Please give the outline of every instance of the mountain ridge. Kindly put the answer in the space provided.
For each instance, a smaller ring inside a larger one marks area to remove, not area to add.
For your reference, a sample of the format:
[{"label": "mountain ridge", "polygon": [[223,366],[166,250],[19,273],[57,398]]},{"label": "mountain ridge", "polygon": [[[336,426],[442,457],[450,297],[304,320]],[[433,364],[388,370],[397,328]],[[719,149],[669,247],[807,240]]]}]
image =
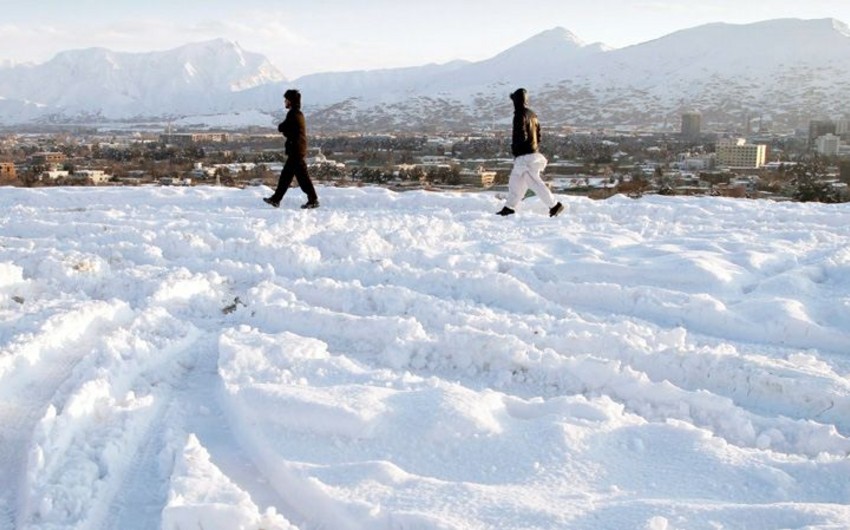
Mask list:
[{"label": "mountain ridge", "polygon": [[712,23],[681,30],[643,43],[613,50],[600,43],[586,44],[567,28],[558,27],[543,31],[485,60],[473,62],[460,60],[414,67],[318,73],[289,80],[262,55],[244,51],[235,43],[222,39],[189,44],[167,51],[131,54],[99,48],[63,52],[44,64],[0,68],[0,123],[51,121],[60,122],[83,118],[107,121],[128,119],[197,117],[260,110],[271,123],[280,115],[280,95],[287,87],[301,88],[311,122],[324,130],[353,131],[484,128],[503,124],[511,108],[506,94],[520,85],[530,89],[532,104],[549,126],[661,128],[675,122],[682,109],[700,108],[709,122],[735,123],[756,112],[777,128],[797,127],[809,119],[842,113],[843,87],[850,83],[850,27],[833,18],[804,20],[785,18],[746,24]]}]

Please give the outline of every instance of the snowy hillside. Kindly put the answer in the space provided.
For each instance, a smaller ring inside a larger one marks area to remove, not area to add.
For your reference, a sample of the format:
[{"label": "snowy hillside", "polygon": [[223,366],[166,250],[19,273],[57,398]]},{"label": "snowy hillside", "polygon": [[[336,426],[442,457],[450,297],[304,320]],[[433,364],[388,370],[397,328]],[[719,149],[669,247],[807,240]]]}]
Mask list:
[{"label": "snowy hillside", "polygon": [[219,40],[151,54],[121,54],[100,49],[65,52],[44,65],[0,68],[0,123],[40,120],[60,121],[147,118],[189,119],[190,123],[225,122],[225,115],[255,111],[264,126],[274,122],[268,115],[280,110],[280,95],[287,86],[301,88],[310,122],[324,131],[467,130],[499,125],[508,120],[511,106],[506,95],[520,85],[530,89],[533,105],[548,126],[626,127],[652,129],[678,124],[682,110],[700,109],[707,127],[722,129],[739,128],[748,116],[758,115],[775,131],[807,126],[809,120],[845,116],[846,87],[850,82],[850,28],[835,19],[781,19],[743,25],[717,23],[684,30],[649,42],[613,51],[602,44],[584,44],[575,34],[561,27],[542,32],[486,60],[474,62],[459,60],[440,65],[366,71],[317,73],[288,82],[264,57],[246,52],[233,43]]},{"label": "snowy hillside", "polygon": [[[121,53],[99,48],[63,52],[45,64],[20,66],[0,70],[0,94],[8,99],[33,101],[50,107],[51,111],[72,116],[76,113],[96,115],[106,118],[126,118],[136,116],[160,116],[240,110],[235,104],[240,92],[274,87],[274,103],[280,103],[280,84],[286,79],[264,56],[244,51],[235,43],[220,39],[207,42],[191,44],[169,51],[145,53]],[[251,100],[249,107],[257,103]]]},{"label": "snowy hillside", "polygon": [[0,208],[0,530],[123,529],[287,530],[296,529],[542,530],[847,528],[850,514],[850,212],[846,206],[710,198],[654,197],[600,201],[559,196],[568,209],[553,220],[533,197],[510,219],[493,215],[502,203],[494,193],[411,192],[400,194],[377,188],[319,188],[321,209],[298,210],[302,196],[287,196],[279,210],[261,203],[268,188],[4,188]]},{"label": "snowy hillside", "polygon": [[[491,125],[497,117],[509,115],[511,106],[506,94],[520,85],[530,89],[533,105],[548,125],[613,126],[656,129],[666,123],[678,124],[682,110],[700,109],[708,124],[740,126],[747,115],[760,115],[778,131],[806,125],[810,119],[844,115],[845,88],[850,82],[850,31],[845,24],[832,19],[814,20],[781,19],[746,25],[712,24],[681,31],[657,40],[618,50],[610,50],[601,45],[584,45],[571,33],[561,28],[542,33],[489,60],[467,64],[445,76],[435,76],[420,89],[361,91],[353,83],[345,105],[338,105],[338,94],[325,92],[325,73],[294,81],[306,87],[322,128],[338,126],[367,130],[391,121],[399,129],[427,126],[438,128],[463,123],[478,127]],[[336,102],[336,111],[326,115],[323,107]],[[343,75],[334,73],[335,83],[345,84]]]}]

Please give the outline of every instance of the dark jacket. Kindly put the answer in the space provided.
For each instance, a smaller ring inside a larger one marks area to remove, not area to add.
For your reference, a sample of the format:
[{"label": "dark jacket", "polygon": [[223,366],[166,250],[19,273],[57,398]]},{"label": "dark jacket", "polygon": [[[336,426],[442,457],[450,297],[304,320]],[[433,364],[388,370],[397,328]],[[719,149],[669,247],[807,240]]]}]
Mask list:
[{"label": "dark jacket", "polygon": [[513,156],[517,157],[538,152],[540,139],[541,138],[539,121],[534,111],[527,107],[527,93],[525,89],[519,89],[510,95],[513,101],[515,109],[513,121],[513,125],[511,149]]},{"label": "dark jacket", "polygon": [[290,108],[286,115],[285,120],[278,125],[278,131],[281,132],[286,139],[285,144],[285,155],[304,159],[307,155],[307,147],[306,122],[303,114],[300,109],[300,94],[294,91],[287,91],[287,98],[290,102]]}]

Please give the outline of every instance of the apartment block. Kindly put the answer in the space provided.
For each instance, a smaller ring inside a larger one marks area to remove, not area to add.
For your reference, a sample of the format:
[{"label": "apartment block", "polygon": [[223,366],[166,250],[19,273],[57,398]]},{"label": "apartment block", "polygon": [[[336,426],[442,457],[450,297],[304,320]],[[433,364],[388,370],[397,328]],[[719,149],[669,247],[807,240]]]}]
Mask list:
[{"label": "apartment block", "polygon": [[687,112],[682,114],[681,131],[682,137],[686,139],[696,139],[700,137],[702,116],[700,112]]},{"label": "apartment block", "polygon": [[819,154],[827,156],[837,156],[839,153],[841,144],[840,137],[832,134],[827,134],[817,138],[815,141],[815,149]]},{"label": "apartment block", "polygon": [[722,140],[716,144],[716,160],[718,165],[733,168],[758,168],[763,166],[766,162],[767,150],[767,146],[762,144],[748,144],[745,139],[739,138],[737,139],[726,139]]}]

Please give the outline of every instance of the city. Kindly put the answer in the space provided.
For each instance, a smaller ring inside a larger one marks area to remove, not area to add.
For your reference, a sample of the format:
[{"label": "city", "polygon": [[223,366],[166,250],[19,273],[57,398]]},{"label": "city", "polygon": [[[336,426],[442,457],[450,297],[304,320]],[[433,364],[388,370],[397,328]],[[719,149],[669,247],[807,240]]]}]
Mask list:
[{"label": "city", "polygon": [[[783,134],[753,130],[749,123],[739,134],[704,132],[700,112],[682,113],[680,131],[673,133],[645,133],[571,129],[553,131],[544,129],[543,153],[550,159],[544,177],[554,192],[602,199],[621,193],[636,197],[646,194],[697,195],[846,202],[850,199],[850,119],[811,121],[808,129]],[[15,133],[8,130],[0,134],[0,184],[29,187],[54,186],[177,185],[274,186],[283,161],[281,136],[257,129],[235,132],[188,131],[102,132],[95,130]],[[337,186],[381,185],[396,190],[420,189],[497,190],[505,188],[512,163],[505,132],[476,133],[335,135],[311,136],[310,174],[317,182]]]}]

